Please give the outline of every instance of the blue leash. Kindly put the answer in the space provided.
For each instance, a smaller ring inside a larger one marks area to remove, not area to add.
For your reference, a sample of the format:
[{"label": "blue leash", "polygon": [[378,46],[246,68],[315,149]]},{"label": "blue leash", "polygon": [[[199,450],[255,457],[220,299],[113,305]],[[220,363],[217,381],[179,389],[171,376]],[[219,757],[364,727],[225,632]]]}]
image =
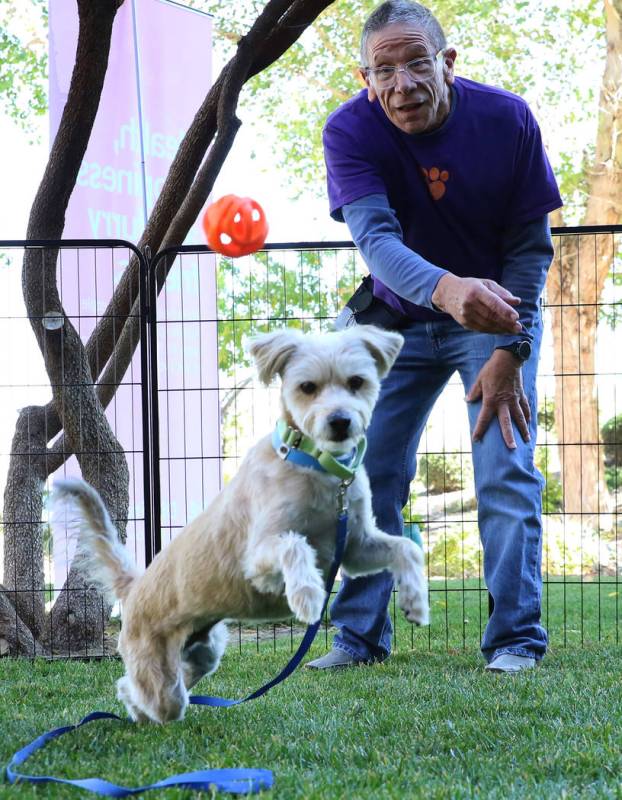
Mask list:
[{"label": "blue leash", "polygon": [[81,788],[96,794],[113,797],[125,797],[138,794],[151,789],[174,787],[181,787],[208,791],[214,788],[234,794],[256,793],[273,786],[273,773],[269,770],[240,768],[203,770],[178,774],[154,783],[140,787],[127,787],[114,784],[102,778],[66,779],[49,776],[31,776],[21,774],[13,769],[21,764],[48,742],[91,722],[102,719],[124,720],[115,714],[104,712],[93,712],[82,719],[78,724],[61,727],[43,734],[22,749],[15,753],[6,770],[7,777],[10,783],[15,784],[20,782],[41,783],[49,782],[67,784]]},{"label": "blue leash", "polygon": [[[66,779],[49,776],[31,776],[22,774],[15,770],[48,742],[91,722],[101,719],[112,719],[123,721],[118,715],[106,712],[92,712],[75,725],[60,727],[43,734],[15,753],[6,769],[7,780],[13,785],[20,782],[41,783],[52,782],[72,785],[100,795],[115,797],[125,797],[138,794],[151,789],[177,787],[209,791],[215,789],[233,794],[253,794],[272,787],[274,780],[272,771],[267,769],[243,768],[201,770],[173,775],[158,782],[140,787],[126,787],[112,783],[100,778]],[[344,505],[345,487],[343,483],[340,488],[341,511],[338,518],[335,554],[325,582],[326,597],[319,619],[308,627],[298,649],[286,666],[277,676],[252,693],[241,699],[233,700],[219,697],[195,695],[189,697],[189,704],[216,707],[231,707],[259,697],[284,680],[294,671],[308,651],[321,624],[344,552],[347,532],[347,513]]]}]

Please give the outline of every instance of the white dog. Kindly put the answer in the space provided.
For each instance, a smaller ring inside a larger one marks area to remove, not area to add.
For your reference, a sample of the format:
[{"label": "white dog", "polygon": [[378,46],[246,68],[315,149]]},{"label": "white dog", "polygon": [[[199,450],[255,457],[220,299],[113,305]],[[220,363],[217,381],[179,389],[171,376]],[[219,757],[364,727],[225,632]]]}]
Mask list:
[{"label": "white dog", "polygon": [[[295,617],[303,623],[313,623],[320,617],[325,597],[324,577],[334,556],[339,478],[321,468],[304,467],[284,457],[291,448],[278,437],[267,436],[250,450],[236,475],[208,507],[161,551],[142,575],[130,561],[98,493],[82,480],[66,480],[55,485],[54,502],[75,507],[79,555],[90,580],[109,596],[121,599],[123,622],[118,647],[127,671],[118,683],[118,695],[134,720],[170,721],[182,718],[188,701],[188,689],[217,667],[226,644],[225,619],[253,622]],[[306,336],[292,329],[260,335],[250,347],[262,381],[268,385],[278,373],[282,382],[282,434],[312,444],[318,459],[348,461],[350,452],[358,453],[378,395],[380,380],[391,367],[404,341],[400,335],[365,325],[327,334]],[[341,572],[353,577],[390,569],[399,585],[399,604],[410,623],[428,623],[427,589],[421,549],[408,539],[390,536],[377,529],[372,513],[368,479],[361,465],[347,489],[348,532]]]}]

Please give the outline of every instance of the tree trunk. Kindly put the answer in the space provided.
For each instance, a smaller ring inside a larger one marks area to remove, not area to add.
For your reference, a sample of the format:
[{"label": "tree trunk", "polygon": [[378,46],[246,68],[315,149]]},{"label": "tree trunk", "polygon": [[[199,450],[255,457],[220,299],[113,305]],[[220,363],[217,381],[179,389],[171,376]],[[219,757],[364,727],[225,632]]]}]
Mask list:
[{"label": "tree trunk", "polygon": [[[125,542],[125,530],[129,505],[129,471],[124,453],[109,424],[102,406],[95,391],[84,347],[75,328],[66,319],[62,329],[47,332],[44,342],[43,352],[57,410],[61,410],[64,432],[70,451],[76,454],[84,479],[97,489],[109,511],[121,539]],[[89,649],[90,645],[104,640],[104,627],[111,609],[96,592],[87,589],[83,578],[72,563],[67,580],[49,615],[44,640],[54,652],[72,652]]]},{"label": "tree trunk", "polygon": [[[5,641],[10,655],[22,655],[32,657],[36,655],[46,655],[46,650],[37,641],[29,627],[19,617],[12,602],[12,594],[0,583],[0,645]],[[5,645],[2,645],[2,655],[4,655]]]},{"label": "tree trunk", "polygon": [[36,640],[43,632],[45,613],[44,584],[44,571],[41,521],[44,483],[47,477],[45,458],[47,449],[47,435],[44,410],[37,407],[27,407],[20,411],[11,448],[13,467],[9,472],[5,493],[3,525],[4,535],[5,586],[16,613],[22,623],[29,628]]},{"label": "tree trunk", "polygon": [[555,398],[555,420],[559,444],[565,514],[572,516],[579,529],[595,529],[598,525],[598,515],[608,510],[609,499],[604,479],[604,467],[599,440],[598,402],[595,375],[595,350],[599,311],[598,300],[611,263],[611,236],[562,236],[548,279],[548,301],[551,307],[554,346]]},{"label": "tree trunk", "polygon": [[[56,276],[57,251],[49,250],[41,254],[33,250],[26,250],[22,281],[26,308],[51,384],[55,410],[62,424],[69,451],[76,454],[84,478],[99,491],[114,520],[119,522],[122,539],[128,510],[129,471],[123,451],[110,426],[94,390],[94,382],[85,348],[77,332],[65,315],[58,292]],[[66,210],[86,149],[99,104],[107,68],[113,22],[121,0],[78,0],[78,10],[80,22],[76,58],[67,100],[45,172],[30,214],[27,238],[57,238],[62,235]],[[72,568],[66,582],[47,619],[43,639],[54,651],[67,652],[88,647],[91,642],[104,639],[104,624],[110,614],[95,593],[87,589],[84,579]]]},{"label": "tree trunk", "polygon": [[[611,236],[583,236],[569,239],[563,236],[547,281],[547,299],[552,308],[556,383],[555,421],[559,442],[565,512],[582,516],[577,521],[594,530],[598,524],[598,513],[608,510],[610,500],[603,477],[602,449],[598,446],[600,439],[594,359],[599,310],[598,303],[613,262],[614,246]],[[607,54],[600,94],[599,119],[594,163],[588,170],[588,199],[583,224],[619,224],[622,217],[622,0],[604,0],[606,27]]]}]

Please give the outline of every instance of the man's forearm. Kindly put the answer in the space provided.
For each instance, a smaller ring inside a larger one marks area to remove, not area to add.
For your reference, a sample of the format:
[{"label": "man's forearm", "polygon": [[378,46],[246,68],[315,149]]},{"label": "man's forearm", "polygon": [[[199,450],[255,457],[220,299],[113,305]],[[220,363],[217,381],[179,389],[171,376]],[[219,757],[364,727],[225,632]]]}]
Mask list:
[{"label": "man's forearm", "polygon": [[[517,307],[524,334],[531,338],[531,330],[539,314],[539,306],[548,271],[554,252],[549,228],[548,215],[544,216],[533,221],[510,228],[504,233],[503,248],[503,264],[501,285],[522,300]],[[508,344],[516,340],[515,335],[496,335],[496,346]]]},{"label": "man's forearm", "polygon": [[413,303],[436,311],[443,310],[466,328],[489,333],[518,333],[521,329],[517,321],[519,314],[511,307],[518,302],[511,293],[491,279],[461,278],[438,266],[432,264],[404,244],[401,227],[384,194],[367,196],[343,207],[343,215],[350,229],[353,239],[374,276],[399,296]]},{"label": "man's forearm", "polygon": [[440,278],[447,274],[446,270],[432,264],[406,246],[402,240],[402,231],[398,221],[389,205],[385,195],[371,195],[343,207],[343,215],[355,243],[371,272],[386,286],[399,296],[417,305],[433,309],[432,295]]}]

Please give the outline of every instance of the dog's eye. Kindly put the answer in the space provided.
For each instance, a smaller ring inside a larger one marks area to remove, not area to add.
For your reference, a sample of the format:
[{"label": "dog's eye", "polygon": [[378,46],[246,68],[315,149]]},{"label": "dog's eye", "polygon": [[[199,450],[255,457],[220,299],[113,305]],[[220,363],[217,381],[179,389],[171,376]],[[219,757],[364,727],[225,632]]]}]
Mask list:
[{"label": "dog's eye", "polygon": [[307,395],[311,395],[315,393],[317,389],[317,385],[314,382],[308,381],[301,383],[299,388],[303,393]]},{"label": "dog's eye", "polygon": [[347,382],[349,389],[354,392],[361,388],[364,382],[364,379],[358,375],[354,375],[349,378]]}]

